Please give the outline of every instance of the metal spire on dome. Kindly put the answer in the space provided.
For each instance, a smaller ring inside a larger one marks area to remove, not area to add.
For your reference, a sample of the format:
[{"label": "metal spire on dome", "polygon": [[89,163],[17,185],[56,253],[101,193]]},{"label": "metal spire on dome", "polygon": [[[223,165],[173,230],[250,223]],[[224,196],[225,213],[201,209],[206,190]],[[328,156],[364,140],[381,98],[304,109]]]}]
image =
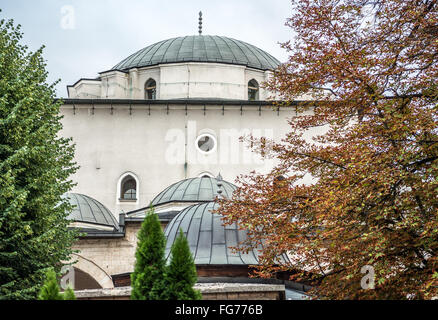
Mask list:
[{"label": "metal spire on dome", "polygon": [[222,198],[223,196],[222,194],[223,192],[222,188],[223,184],[223,179],[220,173],[219,174],[216,179],[217,180],[217,184],[218,190],[217,188],[218,198]]},{"label": "metal spire on dome", "polygon": [[199,14],[199,35],[202,35],[202,11],[200,11]]}]

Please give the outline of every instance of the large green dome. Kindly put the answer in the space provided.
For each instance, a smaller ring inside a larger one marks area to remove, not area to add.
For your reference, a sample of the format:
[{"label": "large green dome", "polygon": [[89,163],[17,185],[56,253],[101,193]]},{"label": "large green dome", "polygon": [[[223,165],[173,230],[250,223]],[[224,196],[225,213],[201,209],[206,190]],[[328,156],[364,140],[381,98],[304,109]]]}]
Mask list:
[{"label": "large green dome", "polygon": [[280,62],[275,58],[266,52],[248,43],[230,38],[221,36],[197,35],[195,36],[178,37],[162,41],[146,47],[133,54],[122,61],[112,68],[112,70],[124,70],[168,63],[191,62],[210,62],[242,65],[253,68],[263,70],[274,70],[279,66]]}]

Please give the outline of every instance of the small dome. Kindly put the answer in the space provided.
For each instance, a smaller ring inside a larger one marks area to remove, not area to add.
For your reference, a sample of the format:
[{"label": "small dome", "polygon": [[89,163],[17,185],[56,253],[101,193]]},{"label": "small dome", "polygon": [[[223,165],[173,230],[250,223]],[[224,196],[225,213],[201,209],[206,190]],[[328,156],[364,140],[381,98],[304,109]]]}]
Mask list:
[{"label": "small dome", "polygon": [[[209,202],[191,206],[180,212],[169,224],[165,230],[165,235],[167,239],[166,250],[166,259],[170,254],[170,250],[181,228],[187,238],[196,265],[254,265],[258,264],[258,253],[255,248],[247,253],[239,252],[235,252],[229,247],[237,247],[240,242],[244,241],[247,237],[247,232],[244,230],[239,230],[236,224],[223,226],[221,214],[213,214],[212,211],[218,209],[218,205],[214,202]],[[288,258],[283,255],[281,258],[283,261]]]},{"label": "small dome", "polygon": [[76,222],[80,222],[93,225],[100,226],[112,227],[116,230],[118,230],[118,223],[111,212],[106,207],[96,200],[88,196],[82,194],[72,193],[68,193],[63,196],[68,199],[70,203],[74,208],[67,218],[69,220]]},{"label": "small dome", "polygon": [[[204,176],[202,177],[192,178],[180,181],[170,186],[156,196],[152,202],[152,206],[155,206],[171,202],[205,202],[212,201],[216,198],[218,189],[218,179]],[[236,187],[235,185],[229,182],[222,180],[222,195],[227,198],[230,198]]]},{"label": "small dome", "polygon": [[248,43],[230,38],[221,36],[197,35],[195,36],[178,37],[159,42],[146,47],[133,54],[122,61],[112,68],[112,70],[126,70],[160,64],[186,62],[204,62],[223,63],[241,65],[262,70],[274,70],[281,64],[278,60],[266,52]]}]

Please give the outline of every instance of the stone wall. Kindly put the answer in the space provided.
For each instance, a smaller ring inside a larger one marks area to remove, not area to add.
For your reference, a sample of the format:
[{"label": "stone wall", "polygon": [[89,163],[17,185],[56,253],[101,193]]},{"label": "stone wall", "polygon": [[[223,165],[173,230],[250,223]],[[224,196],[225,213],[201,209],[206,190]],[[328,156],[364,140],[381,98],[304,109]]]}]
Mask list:
[{"label": "stone wall", "polygon": [[[285,300],[285,285],[259,284],[243,284],[221,283],[199,283],[195,285],[195,289],[199,289],[201,292],[203,300]],[[75,293],[77,300],[130,300],[131,287],[121,287],[123,288],[103,289],[76,291]]]},{"label": "stone wall", "polygon": [[[73,256],[73,260],[78,260],[78,264],[73,265],[84,272],[95,278],[97,272],[93,269],[100,269],[111,279],[111,275],[132,272],[134,268],[135,258],[135,253],[137,241],[137,234],[141,226],[141,223],[130,223],[128,222],[125,227],[126,232],[125,237],[96,239],[92,239],[82,238],[73,246],[73,250],[80,250],[78,254]],[[102,281],[96,280],[105,288],[109,288],[113,287],[112,280],[110,285],[107,283],[102,285]],[[89,264],[83,263],[83,260],[91,262]]]}]

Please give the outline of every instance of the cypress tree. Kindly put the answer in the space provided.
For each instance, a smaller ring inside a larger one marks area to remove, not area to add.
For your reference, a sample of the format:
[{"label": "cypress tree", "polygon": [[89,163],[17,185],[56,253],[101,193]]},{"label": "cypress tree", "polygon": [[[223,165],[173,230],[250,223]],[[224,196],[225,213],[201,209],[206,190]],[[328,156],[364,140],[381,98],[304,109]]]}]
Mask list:
[{"label": "cypress tree", "polygon": [[131,299],[136,300],[159,300],[166,299],[165,268],[165,261],[164,257],[166,240],[158,218],[151,207],[145,218],[138,235],[138,240],[136,254],[136,260],[134,272],[131,275],[131,280],[132,288]]},{"label": "cypress tree", "polygon": [[60,294],[60,290],[58,284],[55,271],[51,268],[47,271],[46,275],[46,279],[45,282],[40,291],[40,293],[38,297],[39,300],[64,300],[64,298],[62,294]]},{"label": "cypress tree", "polygon": [[169,299],[174,300],[200,300],[202,296],[199,290],[195,290],[193,287],[197,281],[197,275],[196,268],[192,254],[191,254],[188,242],[181,229],[171,249],[171,259],[167,269],[167,277]]},{"label": "cypress tree", "polygon": [[0,20],[0,300],[11,299],[36,299],[47,269],[51,267],[59,268],[58,262],[69,259],[72,244],[75,238],[75,232],[68,229],[67,215],[71,208],[67,200],[63,200],[61,196],[72,188],[72,183],[69,178],[77,169],[73,162],[74,150],[70,139],[61,138],[58,134],[62,127],[59,109],[62,102],[56,100],[54,84],[48,86],[46,66],[42,56],[43,47],[33,53],[20,43],[22,36],[19,25],[15,26],[13,20]]}]

